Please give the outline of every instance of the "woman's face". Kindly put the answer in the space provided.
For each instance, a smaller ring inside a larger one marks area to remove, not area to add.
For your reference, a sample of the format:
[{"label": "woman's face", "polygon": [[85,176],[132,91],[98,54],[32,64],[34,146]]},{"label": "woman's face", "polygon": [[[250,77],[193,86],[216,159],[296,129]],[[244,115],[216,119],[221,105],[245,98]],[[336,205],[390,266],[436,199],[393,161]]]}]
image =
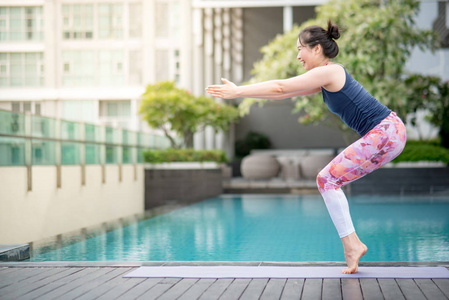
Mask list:
[{"label": "woman's face", "polygon": [[298,38],[297,43],[298,53],[297,58],[302,64],[305,70],[310,70],[314,68],[315,66],[315,56],[312,48],[310,48],[306,45],[302,45],[299,39]]}]

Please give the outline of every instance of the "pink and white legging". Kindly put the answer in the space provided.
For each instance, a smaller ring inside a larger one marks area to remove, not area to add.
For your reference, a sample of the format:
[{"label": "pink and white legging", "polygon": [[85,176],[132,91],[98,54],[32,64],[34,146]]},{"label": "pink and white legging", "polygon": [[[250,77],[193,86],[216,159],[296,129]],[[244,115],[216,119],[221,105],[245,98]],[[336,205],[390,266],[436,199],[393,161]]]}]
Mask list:
[{"label": "pink and white legging", "polygon": [[341,188],[346,185],[364,176],[381,167],[395,158],[402,152],[406,142],[406,132],[404,124],[396,114],[393,112],[364,136],[349,146],[329,163],[324,169],[320,171],[317,177],[317,184],[320,192],[324,199],[327,208],[340,237],[340,239],[354,232],[354,229],[349,210],[348,202]]}]

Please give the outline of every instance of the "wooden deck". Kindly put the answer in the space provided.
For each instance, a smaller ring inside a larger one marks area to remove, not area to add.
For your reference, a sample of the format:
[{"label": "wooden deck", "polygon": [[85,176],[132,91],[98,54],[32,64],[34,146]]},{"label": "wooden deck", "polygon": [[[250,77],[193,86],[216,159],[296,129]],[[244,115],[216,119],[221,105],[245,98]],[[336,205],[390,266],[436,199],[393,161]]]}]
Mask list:
[{"label": "wooden deck", "polygon": [[147,299],[183,299],[187,300],[198,299],[210,300],[217,299],[326,299],[334,300],[339,299],[354,299],[390,299],[394,300],[407,299],[428,299],[432,300],[449,299],[449,279],[287,279],[185,279],[163,278],[123,278],[122,276],[138,267],[97,266],[81,267],[67,266],[63,267],[55,266],[34,267],[14,266],[0,266],[0,299],[40,299]]}]

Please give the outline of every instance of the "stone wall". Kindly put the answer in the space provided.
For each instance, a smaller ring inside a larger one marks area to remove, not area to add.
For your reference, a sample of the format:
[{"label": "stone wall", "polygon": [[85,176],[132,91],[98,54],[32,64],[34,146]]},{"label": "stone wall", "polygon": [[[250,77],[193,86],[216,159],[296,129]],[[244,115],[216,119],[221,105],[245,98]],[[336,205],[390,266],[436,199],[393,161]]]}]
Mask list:
[{"label": "stone wall", "polygon": [[221,168],[188,169],[165,169],[145,168],[145,209],[147,210],[162,205],[180,203],[191,203],[213,197],[217,196],[223,193],[222,180],[223,177]]},{"label": "stone wall", "polygon": [[405,195],[409,196],[420,195],[449,195],[449,167],[443,168],[382,168],[350,184],[350,193],[353,195]]}]

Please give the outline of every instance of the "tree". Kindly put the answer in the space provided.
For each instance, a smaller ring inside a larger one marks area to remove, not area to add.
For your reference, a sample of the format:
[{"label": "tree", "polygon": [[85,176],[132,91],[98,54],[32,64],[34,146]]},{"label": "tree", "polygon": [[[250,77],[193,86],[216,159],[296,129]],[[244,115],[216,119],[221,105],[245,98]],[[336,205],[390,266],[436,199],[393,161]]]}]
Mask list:
[{"label": "tree", "polygon": [[[261,49],[264,57],[254,65],[252,82],[291,77],[306,72],[295,59],[297,54],[296,41],[300,30],[311,25],[320,25],[325,27],[329,18],[338,25],[342,31],[341,37],[337,42],[340,48],[340,52],[335,61],[344,65],[355,78],[375,97],[395,111],[404,119],[408,111],[406,99],[407,89],[404,80],[404,65],[410,56],[413,48],[417,46],[422,49],[434,49],[436,45],[436,35],[431,31],[417,28],[414,19],[419,10],[419,1],[407,0],[330,0],[329,3],[316,7],[317,17],[304,23],[300,27],[296,26],[291,31],[277,37],[270,43]],[[329,112],[322,100],[322,96],[318,95],[295,98],[295,112],[303,112],[299,120],[303,124],[322,122],[341,129],[346,133],[346,140],[353,139],[346,125],[333,114]],[[258,101],[261,105],[264,101],[253,99],[245,99],[240,105],[241,115],[249,113],[249,107]]]},{"label": "tree", "polygon": [[416,125],[416,112],[420,110],[426,110],[428,113],[426,120],[439,128],[439,133],[441,145],[444,147],[449,148],[449,82],[442,82],[441,78],[434,76],[427,76],[415,74],[408,77],[405,81],[408,88],[408,105],[410,120],[412,125]]},{"label": "tree", "polygon": [[[146,90],[142,96],[142,100],[139,112],[151,127],[161,129],[170,141],[172,148],[179,148],[183,146],[189,148],[193,147],[193,136],[196,131],[206,126],[210,126],[215,130],[226,130],[230,124],[238,118],[238,112],[236,108],[229,105],[216,103],[212,98],[202,96],[196,97],[187,91],[176,87],[174,82],[166,81],[147,85]],[[177,141],[177,136],[182,138],[181,142]]]}]

